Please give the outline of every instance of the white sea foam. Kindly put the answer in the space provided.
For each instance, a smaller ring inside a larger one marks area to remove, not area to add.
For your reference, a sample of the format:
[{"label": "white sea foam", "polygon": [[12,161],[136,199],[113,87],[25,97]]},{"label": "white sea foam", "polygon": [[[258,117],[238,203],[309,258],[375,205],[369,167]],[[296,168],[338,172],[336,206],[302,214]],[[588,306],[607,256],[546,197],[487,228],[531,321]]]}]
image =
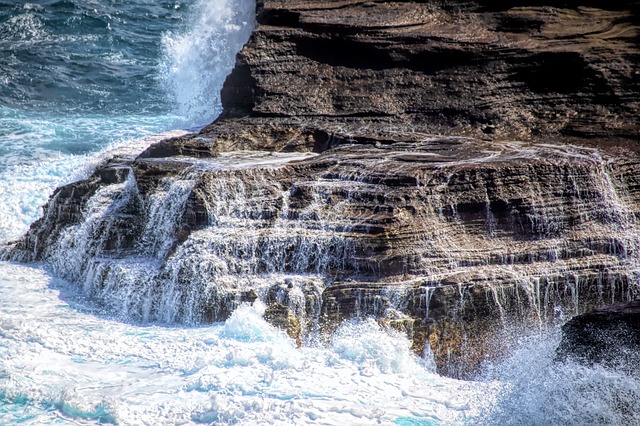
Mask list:
[{"label": "white sea foam", "polygon": [[27,3],[24,8],[26,12],[12,17],[0,25],[0,34],[3,34],[3,39],[10,39],[15,42],[25,42],[30,43],[34,40],[38,40],[46,38],[48,34],[44,24],[40,18],[30,12],[34,7],[29,8]]},{"label": "white sea foam", "polygon": [[59,154],[49,160],[10,166],[0,173],[0,194],[2,194],[2,202],[0,202],[0,243],[17,238],[28,229],[30,223],[34,221],[41,213],[41,206],[45,204],[50,194],[55,187],[69,179],[75,169],[81,166],[83,161],[82,157],[63,156]]},{"label": "white sea foam", "polygon": [[[200,0],[192,8],[188,24],[182,32],[166,34],[163,39],[164,58],[161,63],[162,75],[160,80],[175,104],[174,115],[150,117],[140,116],[121,117],[62,115],[58,117],[34,115],[15,110],[0,109],[0,198],[0,243],[18,238],[41,213],[41,207],[56,187],[84,177],[105,157],[104,151],[119,147],[129,146],[141,151],[149,142],[140,138],[171,128],[197,127],[210,122],[220,111],[219,93],[225,78],[234,64],[235,54],[247,40],[253,27],[255,3],[249,0],[237,2],[228,0],[204,1]],[[1,26],[0,30],[25,43],[48,36],[42,24],[29,9]]]},{"label": "white sea foam", "polygon": [[[70,155],[35,146],[30,159],[21,154],[0,158],[0,243],[16,239],[26,231],[31,223],[41,215],[41,208],[47,201],[50,195],[56,187],[88,177],[98,165],[115,155],[124,156],[135,156],[151,144],[165,138],[184,134],[184,131],[174,131],[155,135],[148,129],[138,127],[131,130],[141,135],[147,134],[147,136],[133,139],[117,139],[96,154]],[[14,141],[18,144],[24,142],[24,136]],[[38,132],[39,137],[43,137],[43,132]],[[22,150],[27,150],[26,145]],[[17,146],[14,150],[19,151]]]},{"label": "white sea foam", "polygon": [[197,328],[175,328],[129,324],[112,321],[75,295],[75,288],[39,270],[0,262],[0,303],[3,314],[0,320],[0,423],[13,424],[27,412],[32,424],[117,422],[121,424],[329,424],[459,424],[481,412],[491,400],[496,385],[461,382],[440,377],[428,371],[423,362],[410,353],[410,343],[402,335],[382,331],[375,322],[345,323],[327,345],[297,349],[293,340],[261,319],[262,306],[241,306],[225,323]]}]

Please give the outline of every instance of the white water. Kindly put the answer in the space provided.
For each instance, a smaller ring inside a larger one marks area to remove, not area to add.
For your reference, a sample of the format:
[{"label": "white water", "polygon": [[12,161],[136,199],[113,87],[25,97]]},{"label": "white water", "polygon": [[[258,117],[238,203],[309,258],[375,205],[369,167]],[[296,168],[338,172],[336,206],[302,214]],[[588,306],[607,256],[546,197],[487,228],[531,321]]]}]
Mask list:
[{"label": "white water", "polygon": [[[251,1],[218,0],[214,1],[198,1],[189,20],[189,28],[177,34],[166,34],[163,39],[164,52],[166,59],[161,63],[162,83],[170,98],[175,100],[180,115],[188,118],[183,125],[190,127],[205,126],[221,113],[220,97],[221,77],[229,74],[235,63],[235,55],[247,41],[254,26],[255,2]],[[213,73],[217,74],[218,78],[202,78]]]},{"label": "white water", "polygon": [[640,413],[637,409],[640,399],[640,375],[630,376],[618,371],[597,366],[588,367],[570,362],[558,363],[554,361],[555,350],[560,341],[561,335],[559,329],[553,329],[527,336],[521,336],[513,354],[503,362],[490,366],[484,374],[484,380],[500,383],[500,389],[495,395],[495,402],[487,412],[477,422],[481,424],[534,426],[541,425],[602,425],[631,426],[640,424]]},{"label": "white water", "polygon": [[481,408],[491,403],[496,385],[461,382],[440,377],[428,370],[427,363],[411,355],[409,342],[402,336],[381,331],[375,322],[345,324],[327,344],[297,349],[290,337],[262,321],[260,305],[240,307],[225,323],[198,328],[166,327],[122,323],[113,320],[77,295],[76,287],[54,278],[40,269],[3,263],[0,267],[0,363],[1,424],[68,424],[110,422],[129,425],[194,424],[460,424],[480,413]]},{"label": "white water", "polygon": [[[87,177],[97,165],[115,152],[133,154],[133,148],[139,152],[162,137],[154,132],[162,128],[160,122],[169,118],[159,116],[156,123],[146,118],[146,125],[140,125],[141,117],[131,117],[123,118],[114,124],[111,130],[105,128],[105,124],[97,119],[88,118],[83,122],[79,123],[77,118],[65,120],[33,121],[34,117],[21,117],[22,126],[32,128],[33,134],[23,134],[11,136],[4,135],[0,136],[0,145],[10,146],[14,154],[0,157],[0,192],[3,202],[0,203],[0,242],[16,239],[27,230],[29,225],[42,214],[41,206],[45,204],[53,190],[58,186]],[[48,145],[55,144],[61,132],[78,133],[87,138],[105,139],[105,135],[100,132],[109,133],[111,141],[96,154],[71,154],[51,149]],[[126,130],[120,130],[117,126],[134,126]]]},{"label": "white water", "polygon": [[[158,63],[158,90],[164,89],[172,110],[163,115],[156,116],[128,114],[121,116],[56,112],[56,114],[14,110],[0,107],[0,242],[17,239],[41,213],[41,208],[56,187],[86,177],[96,165],[96,158],[105,159],[97,153],[134,146],[142,150],[139,140],[179,128],[193,129],[211,122],[221,111],[219,95],[223,82],[235,63],[235,55],[247,41],[254,25],[255,2],[250,0],[195,0],[184,28],[162,35],[163,56]],[[146,140],[146,146],[153,140]]]},{"label": "white water", "polygon": [[522,338],[516,353],[502,363],[489,366],[482,382],[465,382],[441,377],[430,371],[430,363],[411,354],[409,341],[399,334],[381,330],[374,321],[346,323],[326,342],[296,348],[293,340],[261,319],[262,305],[242,306],[225,322],[203,327],[168,327],[119,322],[78,295],[77,288],[37,268],[0,262],[0,424],[13,425],[81,424],[168,425],[181,424],[348,425],[636,425],[640,420],[636,408],[640,398],[640,380],[604,368],[554,363],[553,358],[558,339],[557,330]]}]

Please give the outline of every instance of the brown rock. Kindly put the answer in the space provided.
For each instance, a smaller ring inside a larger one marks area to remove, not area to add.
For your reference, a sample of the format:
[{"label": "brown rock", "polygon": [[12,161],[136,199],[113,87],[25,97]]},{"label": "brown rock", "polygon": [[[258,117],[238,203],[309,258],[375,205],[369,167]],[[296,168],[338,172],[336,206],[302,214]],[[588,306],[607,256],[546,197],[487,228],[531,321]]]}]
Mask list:
[{"label": "brown rock", "polygon": [[293,314],[290,308],[279,303],[273,303],[266,308],[264,315],[264,319],[273,325],[287,332],[290,337],[295,340],[298,347],[302,345],[302,338],[300,322]]}]

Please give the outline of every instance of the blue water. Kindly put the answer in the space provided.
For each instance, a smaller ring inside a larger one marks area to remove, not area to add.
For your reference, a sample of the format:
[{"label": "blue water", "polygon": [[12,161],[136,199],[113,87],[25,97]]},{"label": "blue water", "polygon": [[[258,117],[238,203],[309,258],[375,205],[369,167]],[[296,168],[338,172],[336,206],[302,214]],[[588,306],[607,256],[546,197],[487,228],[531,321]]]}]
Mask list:
[{"label": "blue water", "polygon": [[162,34],[180,28],[188,11],[187,5],[138,1],[111,2],[47,1],[31,3],[13,1],[0,3],[0,54],[3,60],[0,64],[0,155],[2,168],[35,159],[46,159],[53,154],[79,155],[95,152],[114,140],[131,138],[141,134],[141,130],[155,132],[171,128],[171,116],[175,110],[160,83],[164,77],[158,71],[163,53]]},{"label": "blue water", "polygon": [[[638,424],[639,417],[628,409],[640,401],[639,381],[614,372],[552,363],[558,333],[533,334],[513,356],[489,369],[482,381],[468,382],[444,378],[433,373],[431,360],[413,355],[406,337],[380,327],[374,320],[346,323],[326,341],[300,348],[283,332],[266,323],[261,316],[264,305],[242,306],[226,322],[199,327],[169,326],[122,320],[82,294],[77,285],[61,280],[39,265],[30,266],[0,262],[0,425],[67,425],[90,424],[152,425],[198,424],[291,425],[305,424],[340,425],[576,424]],[[177,1],[125,0],[73,0],[23,2],[0,0],[0,243],[18,238],[41,213],[41,207],[56,186],[84,177],[113,152],[137,152],[169,131],[198,129],[220,113],[219,90],[234,61],[235,54],[246,41],[253,26],[254,0],[199,0]]]}]

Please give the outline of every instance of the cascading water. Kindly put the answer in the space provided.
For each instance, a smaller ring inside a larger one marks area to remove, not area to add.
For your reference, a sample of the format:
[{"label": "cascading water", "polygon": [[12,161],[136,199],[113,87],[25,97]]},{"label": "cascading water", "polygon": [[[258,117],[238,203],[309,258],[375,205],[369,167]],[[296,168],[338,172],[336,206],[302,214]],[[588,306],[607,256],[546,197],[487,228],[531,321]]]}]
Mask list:
[{"label": "cascading water", "polygon": [[[339,229],[338,211],[324,208],[320,193],[312,186],[308,204],[293,211],[290,191],[277,181],[284,175],[279,165],[257,166],[238,157],[228,171],[224,161],[210,160],[206,166],[210,171],[197,170],[161,179],[151,194],[144,198],[139,194],[133,172],[124,182],[100,187],[89,200],[78,223],[63,230],[56,242],[47,247],[42,256],[58,275],[74,282],[82,282],[85,294],[100,301],[125,318],[147,321],[198,323],[225,318],[245,298],[266,297],[269,289],[279,283],[289,283],[296,287],[323,288],[329,268],[341,269],[351,258],[348,232]],[[190,231],[183,241],[176,240],[183,231],[185,216],[193,203],[201,203],[207,218],[205,223]],[[291,300],[293,309],[299,312],[305,311],[305,302],[298,297]],[[307,153],[279,157],[281,163],[309,157]]]}]

